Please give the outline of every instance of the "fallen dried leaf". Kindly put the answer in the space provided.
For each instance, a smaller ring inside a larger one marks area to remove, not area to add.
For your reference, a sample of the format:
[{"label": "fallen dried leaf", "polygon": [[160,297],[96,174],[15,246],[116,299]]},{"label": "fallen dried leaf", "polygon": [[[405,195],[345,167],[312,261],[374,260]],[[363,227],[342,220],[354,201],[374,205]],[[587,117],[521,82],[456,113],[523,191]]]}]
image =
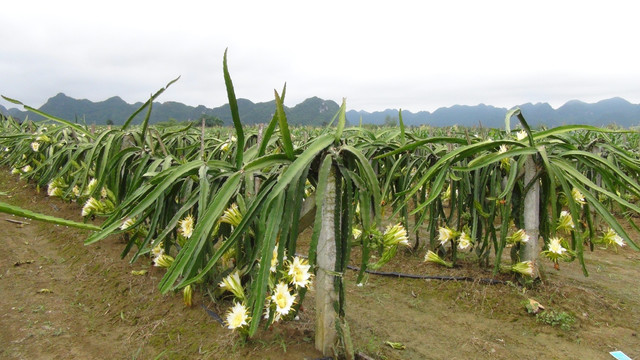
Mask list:
[{"label": "fallen dried leaf", "polygon": [[395,342],[385,341],[385,344],[388,345],[394,349],[398,350],[402,350],[406,349],[406,346],[401,343],[397,342]]}]

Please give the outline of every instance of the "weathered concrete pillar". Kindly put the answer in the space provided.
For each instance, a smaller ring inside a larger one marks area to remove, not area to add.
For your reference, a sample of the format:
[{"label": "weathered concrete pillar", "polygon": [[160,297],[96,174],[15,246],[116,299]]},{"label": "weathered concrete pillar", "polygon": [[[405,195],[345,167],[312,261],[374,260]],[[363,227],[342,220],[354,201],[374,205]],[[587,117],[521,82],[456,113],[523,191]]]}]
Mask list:
[{"label": "weathered concrete pillar", "polygon": [[323,202],[322,213],[322,225],[318,241],[317,250],[317,269],[315,286],[316,290],[316,324],[315,345],[316,349],[322,352],[324,356],[331,356],[337,340],[336,324],[337,314],[334,307],[335,302],[339,300],[334,284],[335,276],[331,274],[335,271],[336,258],[335,227],[334,221],[336,201],[336,178],[335,169],[332,167],[329,173]]},{"label": "weathered concrete pillar", "polygon": [[[521,261],[532,261],[533,265],[533,279],[539,278],[538,258],[539,246],[538,247],[539,233],[539,211],[540,189],[540,185],[537,179],[525,195],[524,204],[524,225],[526,234],[529,236],[529,241],[523,244],[521,248]],[[537,166],[534,160],[533,156],[529,156],[525,162],[524,167],[524,182],[525,186],[535,178],[537,171]]]}]

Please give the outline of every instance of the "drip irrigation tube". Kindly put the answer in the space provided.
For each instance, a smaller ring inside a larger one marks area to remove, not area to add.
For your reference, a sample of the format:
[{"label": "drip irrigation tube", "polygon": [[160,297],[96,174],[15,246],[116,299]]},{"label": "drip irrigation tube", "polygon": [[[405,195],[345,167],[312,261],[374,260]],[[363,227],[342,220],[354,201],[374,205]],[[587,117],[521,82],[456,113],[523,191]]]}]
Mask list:
[{"label": "drip irrigation tube", "polygon": [[[451,276],[426,275],[408,274],[393,272],[388,272],[378,271],[366,269],[365,272],[371,274],[383,276],[403,278],[422,279],[431,280],[454,281],[464,281],[473,282],[477,281],[481,283],[484,283],[492,285],[501,284],[506,284],[506,282],[502,280],[495,279],[489,278],[482,278],[476,279],[472,277],[466,276],[459,277]],[[359,267],[348,265],[347,268],[356,271],[360,271]]]}]

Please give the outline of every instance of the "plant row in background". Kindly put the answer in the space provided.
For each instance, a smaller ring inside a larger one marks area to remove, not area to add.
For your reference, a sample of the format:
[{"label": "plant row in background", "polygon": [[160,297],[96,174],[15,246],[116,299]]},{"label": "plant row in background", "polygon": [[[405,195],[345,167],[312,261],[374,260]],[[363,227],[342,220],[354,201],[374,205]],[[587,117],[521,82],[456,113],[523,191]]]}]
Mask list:
[{"label": "plant row in background", "polygon": [[[289,127],[283,105],[286,89],[274,94],[276,106],[272,120],[260,127],[243,127],[225,57],[223,68],[234,128],[205,129],[195,125],[156,127],[147,125],[153,102],[166,88],[162,88],[120,127],[92,129],[25,107],[50,119],[39,123],[3,118],[0,127],[0,163],[15,174],[47,190],[48,195],[83,204],[82,217],[104,219],[101,226],[85,241],[89,245],[116,233],[128,239],[121,256],[131,255],[132,262],[143,256],[151,256],[156,266],[168,268],[158,287],[164,293],[181,289],[188,305],[195,288],[206,289],[217,298],[232,297],[225,325],[252,336],[260,325],[295,317],[317,270],[317,247],[327,197],[335,199],[332,221],[336,248],[335,274],[343,274],[351,258],[352,246],[360,247],[358,283],[363,281],[364,270],[381,268],[395,256],[400,246],[411,246],[425,253],[425,260],[453,268],[463,252],[474,254],[479,266],[515,272],[524,279],[537,277],[538,256],[548,258],[558,267],[560,261],[580,261],[586,275],[583,256],[585,249],[593,250],[596,245],[637,247],[618,220],[622,219],[638,230],[630,217],[640,212],[638,133],[574,125],[532,131],[518,110],[508,113],[504,129],[404,127],[401,114],[399,128],[345,127],[345,102],[328,128]],[[542,243],[532,255],[524,250],[531,237],[525,229],[525,199],[532,189],[539,189],[537,232]],[[309,224],[313,229],[308,254],[298,254],[298,234]],[[334,308],[344,317],[344,279],[338,275],[334,284],[339,295]],[[141,125],[132,126],[131,120],[143,110],[148,115]],[[511,264],[501,263],[505,248],[511,253]],[[511,133],[512,117],[519,119],[520,129]],[[311,222],[301,221],[312,207]],[[527,163],[533,171],[525,177]],[[9,213],[18,211],[13,208],[1,208]]]}]

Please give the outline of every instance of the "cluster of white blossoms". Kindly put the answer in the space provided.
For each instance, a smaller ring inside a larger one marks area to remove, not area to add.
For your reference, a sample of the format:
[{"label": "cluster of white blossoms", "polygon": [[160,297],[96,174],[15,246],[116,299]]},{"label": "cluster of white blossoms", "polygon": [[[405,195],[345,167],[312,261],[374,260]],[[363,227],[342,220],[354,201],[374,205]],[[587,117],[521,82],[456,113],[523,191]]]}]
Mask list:
[{"label": "cluster of white blossoms", "polygon": [[92,178],[87,184],[82,192],[82,194],[77,185],[72,188],[73,197],[76,199],[87,197],[87,198],[82,209],[82,216],[84,217],[92,215],[103,215],[112,212],[115,208],[116,199],[114,194],[104,186],[100,190],[98,198],[93,194],[98,185],[98,179]]},{"label": "cluster of white blossoms", "polygon": [[[273,252],[271,266],[270,270],[271,276],[265,300],[264,311],[265,319],[276,322],[291,314],[298,295],[297,290],[304,288],[311,289],[313,275],[310,271],[310,266],[306,260],[296,256],[290,261],[283,258],[284,268],[279,274],[277,268],[277,245]],[[226,315],[225,320],[227,327],[232,330],[241,329],[249,325],[251,319],[248,315],[250,311],[246,304],[247,300],[241,280],[240,272],[235,270],[220,282],[219,287],[225,291],[231,292],[235,298],[234,305]]]},{"label": "cluster of white blossoms", "polygon": [[[369,269],[378,269],[390,261],[395,255],[399,246],[410,246],[407,231],[401,223],[398,223],[394,225],[388,225],[383,233],[373,232],[374,240],[370,242],[370,246],[374,249],[379,249],[380,253],[380,259],[374,263],[369,263]],[[360,236],[361,232],[356,235]]]},{"label": "cluster of white blossoms", "polygon": [[437,239],[440,243],[441,246],[446,246],[450,242],[457,242],[457,246],[459,250],[465,250],[471,248],[473,244],[473,240],[468,233],[469,232],[464,230],[459,232],[445,226],[443,228],[442,226],[438,228],[438,235]]}]

